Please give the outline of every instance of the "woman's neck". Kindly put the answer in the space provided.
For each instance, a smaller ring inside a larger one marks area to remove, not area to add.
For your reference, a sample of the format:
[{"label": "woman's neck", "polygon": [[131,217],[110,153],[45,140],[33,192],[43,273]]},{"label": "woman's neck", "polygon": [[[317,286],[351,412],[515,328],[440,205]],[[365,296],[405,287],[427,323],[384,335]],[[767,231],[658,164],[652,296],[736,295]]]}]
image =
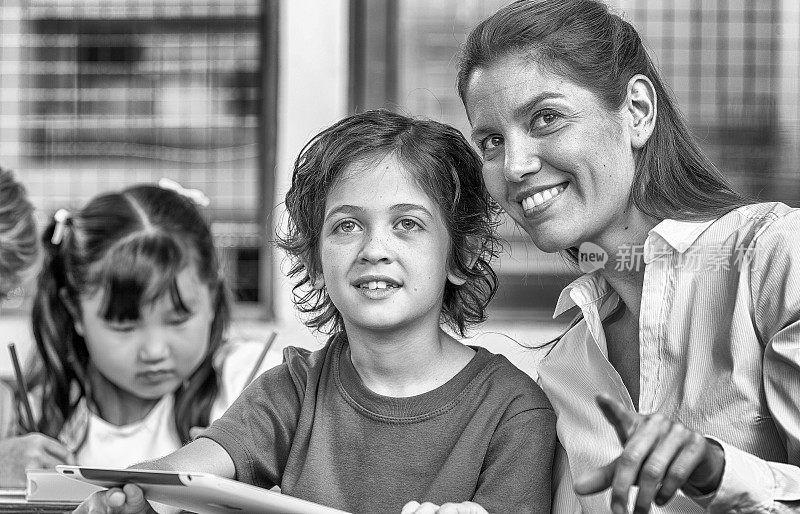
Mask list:
[{"label": "woman's neck", "polygon": [[161,398],[151,399],[143,399],[119,387],[102,375],[91,363],[88,368],[88,377],[92,393],[92,401],[88,407],[105,421],[114,425],[121,426],[143,420]]},{"label": "woman's neck", "polygon": [[438,325],[419,323],[414,327],[401,330],[383,332],[363,330],[353,327],[347,327],[350,360],[366,387],[374,392],[385,396],[406,397],[421,394],[432,390],[444,384],[464,368],[474,355],[475,351],[456,340],[441,329]]},{"label": "woman's neck", "polygon": [[605,231],[597,244],[605,250],[609,257],[608,261],[601,272],[603,276],[609,284],[618,294],[629,310],[638,319],[641,301],[645,270],[644,253],[644,245],[650,231],[659,221],[632,207],[623,221],[614,225]]}]

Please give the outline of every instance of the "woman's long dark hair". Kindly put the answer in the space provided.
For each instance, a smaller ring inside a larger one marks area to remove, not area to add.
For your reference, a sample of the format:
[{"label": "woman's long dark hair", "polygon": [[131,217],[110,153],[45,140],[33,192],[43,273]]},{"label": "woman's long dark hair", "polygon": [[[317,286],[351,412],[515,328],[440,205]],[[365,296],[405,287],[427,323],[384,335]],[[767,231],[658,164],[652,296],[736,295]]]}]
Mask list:
[{"label": "woman's long dark hair", "polygon": [[103,292],[103,304],[100,315],[109,320],[139,319],[141,308],[167,296],[178,311],[188,312],[177,285],[177,275],[188,266],[194,266],[198,276],[211,292],[214,312],[208,351],[198,368],[176,391],[173,414],[178,433],[183,441],[188,441],[190,427],[208,425],[210,410],[219,388],[218,376],[212,365],[213,355],[220,346],[229,318],[229,298],[208,224],[191,200],[173,191],[149,185],[143,185],[95,197],[83,209],[68,216],[60,241],[51,241],[57,222],[51,222],[42,236],[45,256],[32,311],[32,327],[41,363],[31,376],[31,387],[41,391],[41,410],[36,430],[56,439],[82,397],[92,403],[92,393],[86,373],[90,358],[84,339],[76,331],[69,304],[77,307],[81,293]]}]

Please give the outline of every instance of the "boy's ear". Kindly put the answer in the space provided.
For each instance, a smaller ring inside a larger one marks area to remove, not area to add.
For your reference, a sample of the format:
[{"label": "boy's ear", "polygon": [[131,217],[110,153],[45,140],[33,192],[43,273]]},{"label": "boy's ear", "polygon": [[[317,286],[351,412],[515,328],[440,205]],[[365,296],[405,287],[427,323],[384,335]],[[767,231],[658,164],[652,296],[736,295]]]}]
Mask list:
[{"label": "boy's ear", "polygon": [[[470,244],[467,249],[462,249],[461,252],[462,260],[467,263],[467,268],[470,269],[474,266],[478,259],[478,254],[474,252],[470,249],[474,246]],[[467,282],[467,277],[462,276],[454,266],[451,266],[449,272],[448,270],[447,278],[453,285],[460,286]]]},{"label": "boy's ear", "polygon": [[74,327],[77,333],[82,337],[84,337],[84,328],[81,319],[80,311],[68,294],[65,288],[59,288],[59,297],[71,316]]}]

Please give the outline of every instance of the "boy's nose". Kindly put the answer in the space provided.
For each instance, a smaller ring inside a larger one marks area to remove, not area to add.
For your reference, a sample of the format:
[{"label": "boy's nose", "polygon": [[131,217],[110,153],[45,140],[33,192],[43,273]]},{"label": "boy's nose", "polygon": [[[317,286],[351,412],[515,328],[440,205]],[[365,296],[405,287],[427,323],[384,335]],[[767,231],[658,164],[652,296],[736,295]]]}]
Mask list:
[{"label": "boy's nose", "polygon": [[365,239],[359,254],[359,259],[369,262],[377,262],[390,260],[390,251],[387,244],[388,235],[379,233],[370,233]]}]

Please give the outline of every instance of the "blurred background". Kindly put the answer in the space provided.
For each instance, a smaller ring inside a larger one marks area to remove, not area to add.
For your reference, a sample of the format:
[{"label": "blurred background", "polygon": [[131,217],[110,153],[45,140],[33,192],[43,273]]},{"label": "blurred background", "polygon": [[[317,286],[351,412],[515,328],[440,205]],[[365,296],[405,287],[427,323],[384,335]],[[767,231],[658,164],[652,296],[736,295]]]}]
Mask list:
[{"label": "blurred background", "polygon": [[[2,0],[0,7],[0,163],[16,170],[32,197],[43,225],[58,207],[77,208],[97,192],[168,177],[210,196],[209,216],[236,301],[237,325],[255,334],[277,326],[284,344],[314,344],[318,341],[296,320],[282,254],[269,243],[281,218],[281,205],[296,154],[313,134],[346,114],[379,106],[451,123],[468,133],[468,125],[454,87],[458,50],[470,28],[508,1],[486,0],[71,0]],[[759,198],[800,205],[800,4],[794,0],[671,0],[659,1],[611,0],[608,5],[637,27],[661,69],[691,129],[711,157],[740,190]],[[515,341],[536,344],[556,334],[562,325],[548,321],[560,289],[574,277],[558,256],[540,253],[508,222],[502,230],[508,244],[499,264],[501,291],[491,307],[491,321],[476,332],[484,344],[517,347]],[[27,325],[31,288],[31,283],[3,304],[0,332],[24,346],[30,338]],[[0,374],[10,369],[0,351]]]}]

